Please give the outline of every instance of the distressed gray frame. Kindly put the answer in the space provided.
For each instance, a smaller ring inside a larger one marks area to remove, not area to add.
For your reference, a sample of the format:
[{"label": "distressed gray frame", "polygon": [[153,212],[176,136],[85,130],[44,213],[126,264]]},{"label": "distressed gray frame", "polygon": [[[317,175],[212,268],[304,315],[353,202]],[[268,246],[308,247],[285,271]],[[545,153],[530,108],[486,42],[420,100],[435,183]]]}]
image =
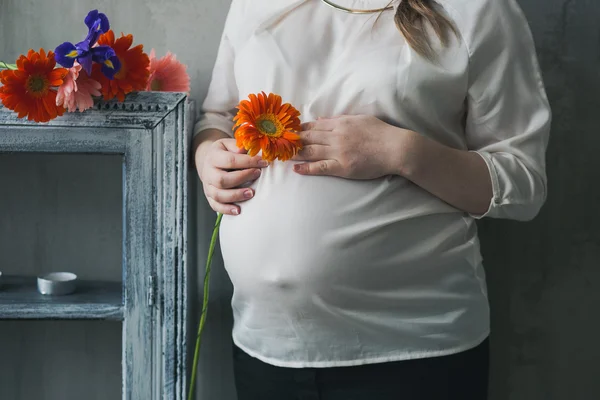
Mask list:
[{"label": "distressed gray frame", "polygon": [[68,113],[46,124],[39,124],[16,118],[15,114],[0,106],[0,153],[54,153],[117,154],[123,156],[123,270],[122,307],[99,306],[83,301],[69,303],[68,295],[59,302],[15,300],[0,291],[0,319],[110,319],[123,321],[123,400],[185,399],[187,387],[187,270],[187,214],[189,149],[190,135],[186,95],[181,93],[140,92],[130,94],[124,103],[98,102],[95,108],[82,113]]}]

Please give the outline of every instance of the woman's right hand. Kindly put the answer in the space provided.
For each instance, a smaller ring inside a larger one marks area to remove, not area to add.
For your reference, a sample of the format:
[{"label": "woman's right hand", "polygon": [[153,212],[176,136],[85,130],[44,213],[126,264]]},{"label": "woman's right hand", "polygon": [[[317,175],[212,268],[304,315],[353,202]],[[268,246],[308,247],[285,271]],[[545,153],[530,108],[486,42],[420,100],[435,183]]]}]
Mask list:
[{"label": "woman's right hand", "polygon": [[226,138],[217,140],[210,144],[204,155],[200,172],[200,178],[203,184],[204,193],[212,209],[219,213],[231,215],[239,215],[240,207],[233,203],[239,203],[251,199],[254,195],[254,189],[241,187],[244,184],[255,181],[260,176],[262,168],[269,165],[259,156],[252,157],[246,154],[246,150],[236,147],[236,139]]}]

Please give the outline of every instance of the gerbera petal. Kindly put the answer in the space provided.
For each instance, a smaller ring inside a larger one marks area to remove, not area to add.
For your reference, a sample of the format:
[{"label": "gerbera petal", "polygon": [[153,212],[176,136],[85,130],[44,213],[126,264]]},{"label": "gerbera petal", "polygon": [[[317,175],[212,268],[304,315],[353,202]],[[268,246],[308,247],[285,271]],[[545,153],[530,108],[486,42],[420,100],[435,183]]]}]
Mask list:
[{"label": "gerbera petal", "polygon": [[48,80],[50,85],[53,86],[58,86],[62,85],[63,81],[69,72],[69,70],[64,68],[59,68],[51,71],[48,75]]},{"label": "gerbera petal", "polygon": [[24,69],[24,65],[23,64],[24,60],[26,60],[28,59],[23,56],[20,56],[19,59],[18,58],[16,62],[17,68],[18,70],[22,70]]},{"label": "gerbera petal", "polygon": [[[55,64],[54,53],[50,51],[46,53],[42,48],[39,53],[32,50],[28,52],[27,56],[20,56],[17,65],[17,70],[1,74],[0,78],[3,84],[0,99],[5,107],[16,112],[18,117],[40,122],[46,122],[61,114],[64,110],[56,105],[56,92],[47,86],[61,84],[67,72],[62,68],[53,71]],[[33,74],[38,82],[43,82],[43,86],[37,87],[33,90],[28,81]]]},{"label": "gerbera petal", "polygon": [[243,100],[239,105],[240,110],[247,114],[253,119],[254,119],[256,114],[255,114],[252,103],[246,100]]},{"label": "gerbera petal", "polygon": [[258,98],[259,104],[260,106],[259,113],[267,113],[268,111],[266,102],[267,98],[265,93],[263,92],[257,96]]},{"label": "gerbera petal", "polygon": [[287,140],[289,141],[293,141],[300,140],[300,136],[297,134],[293,132],[289,131],[285,131],[283,135],[282,134],[282,138]]},{"label": "gerbera petal", "polygon": [[255,113],[259,114],[260,112],[260,106],[258,98],[255,94],[250,94],[249,99],[250,97],[251,106]]},{"label": "gerbera petal", "polygon": [[103,34],[98,39],[97,43],[101,45],[106,45],[112,47],[114,46],[115,42],[115,36],[113,31],[112,30],[108,30]]},{"label": "gerbera petal", "polygon": [[282,124],[286,125],[286,124],[291,118],[291,116],[289,114],[281,113],[277,115],[278,118]]},{"label": "gerbera petal", "polygon": [[52,119],[56,118],[58,114],[56,104],[56,96],[46,96],[41,99],[42,104],[43,103],[44,107],[50,118],[51,119]]},{"label": "gerbera petal", "polygon": [[280,111],[282,103],[282,99],[281,96],[275,96],[273,104],[273,108],[272,112],[276,114],[278,114]]},{"label": "gerbera petal", "polygon": [[282,113],[287,114],[290,109],[291,105],[292,104],[287,103],[285,104],[283,104],[280,109],[280,114]]},{"label": "gerbera petal", "polygon": [[38,101],[32,101],[30,106],[33,111],[34,112],[30,112],[27,116],[28,120],[32,120],[36,122],[45,122],[49,121],[49,117],[48,117],[43,105],[42,102]]},{"label": "gerbera petal", "polygon": [[115,45],[115,47],[118,47],[125,50],[130,48],[133,42],[133,36],[132,34],[124,35],[122,32],[122,36],[116,40]]}]

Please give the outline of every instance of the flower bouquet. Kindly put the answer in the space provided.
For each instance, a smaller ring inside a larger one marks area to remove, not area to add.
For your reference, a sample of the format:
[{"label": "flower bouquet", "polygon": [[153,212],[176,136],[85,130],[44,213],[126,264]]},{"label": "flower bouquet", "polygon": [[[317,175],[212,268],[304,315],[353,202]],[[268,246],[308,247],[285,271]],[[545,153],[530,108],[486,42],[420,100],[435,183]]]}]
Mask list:
[{"label": "flower bouquet", "polygon": [[93,9],[85,18],[84,22],[88,29],[86,37],[81,41],[76,43],[66,42],[56,47],[54,51],[40,49],[39,53],[32,49],[25,55],[21,55],[14,65],[0,61],[0,102],[7,108],[17,113],[19,118],[25,118],[37,122],[47,122],[67,112],[83,111],[94,106],[94,98],[102,96],[104,100],[116,99],[123,103],[127,94],[136,91],[157,91],[190,92],[190,80],[185,67],[170,53],[160,59],[156,59],[154,49],[149,55],[144,52],[143,45],[133,46],[133,36],[123,34],[117,38],[111,29],[107,16]]}]

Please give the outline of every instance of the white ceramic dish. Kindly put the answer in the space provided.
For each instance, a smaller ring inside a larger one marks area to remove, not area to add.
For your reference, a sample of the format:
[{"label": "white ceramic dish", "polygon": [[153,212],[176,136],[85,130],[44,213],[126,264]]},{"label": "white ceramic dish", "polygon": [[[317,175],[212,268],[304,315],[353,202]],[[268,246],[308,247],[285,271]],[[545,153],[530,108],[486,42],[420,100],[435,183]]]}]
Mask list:
[{"label": "white ceramic dish", "polygon": [[38,291],[44,295],[65,295],[73,293],[76,288],[76,283],[77,277],[75,274],[67,272],[56,272],[47,274],[38,277],[37,281]]}]

